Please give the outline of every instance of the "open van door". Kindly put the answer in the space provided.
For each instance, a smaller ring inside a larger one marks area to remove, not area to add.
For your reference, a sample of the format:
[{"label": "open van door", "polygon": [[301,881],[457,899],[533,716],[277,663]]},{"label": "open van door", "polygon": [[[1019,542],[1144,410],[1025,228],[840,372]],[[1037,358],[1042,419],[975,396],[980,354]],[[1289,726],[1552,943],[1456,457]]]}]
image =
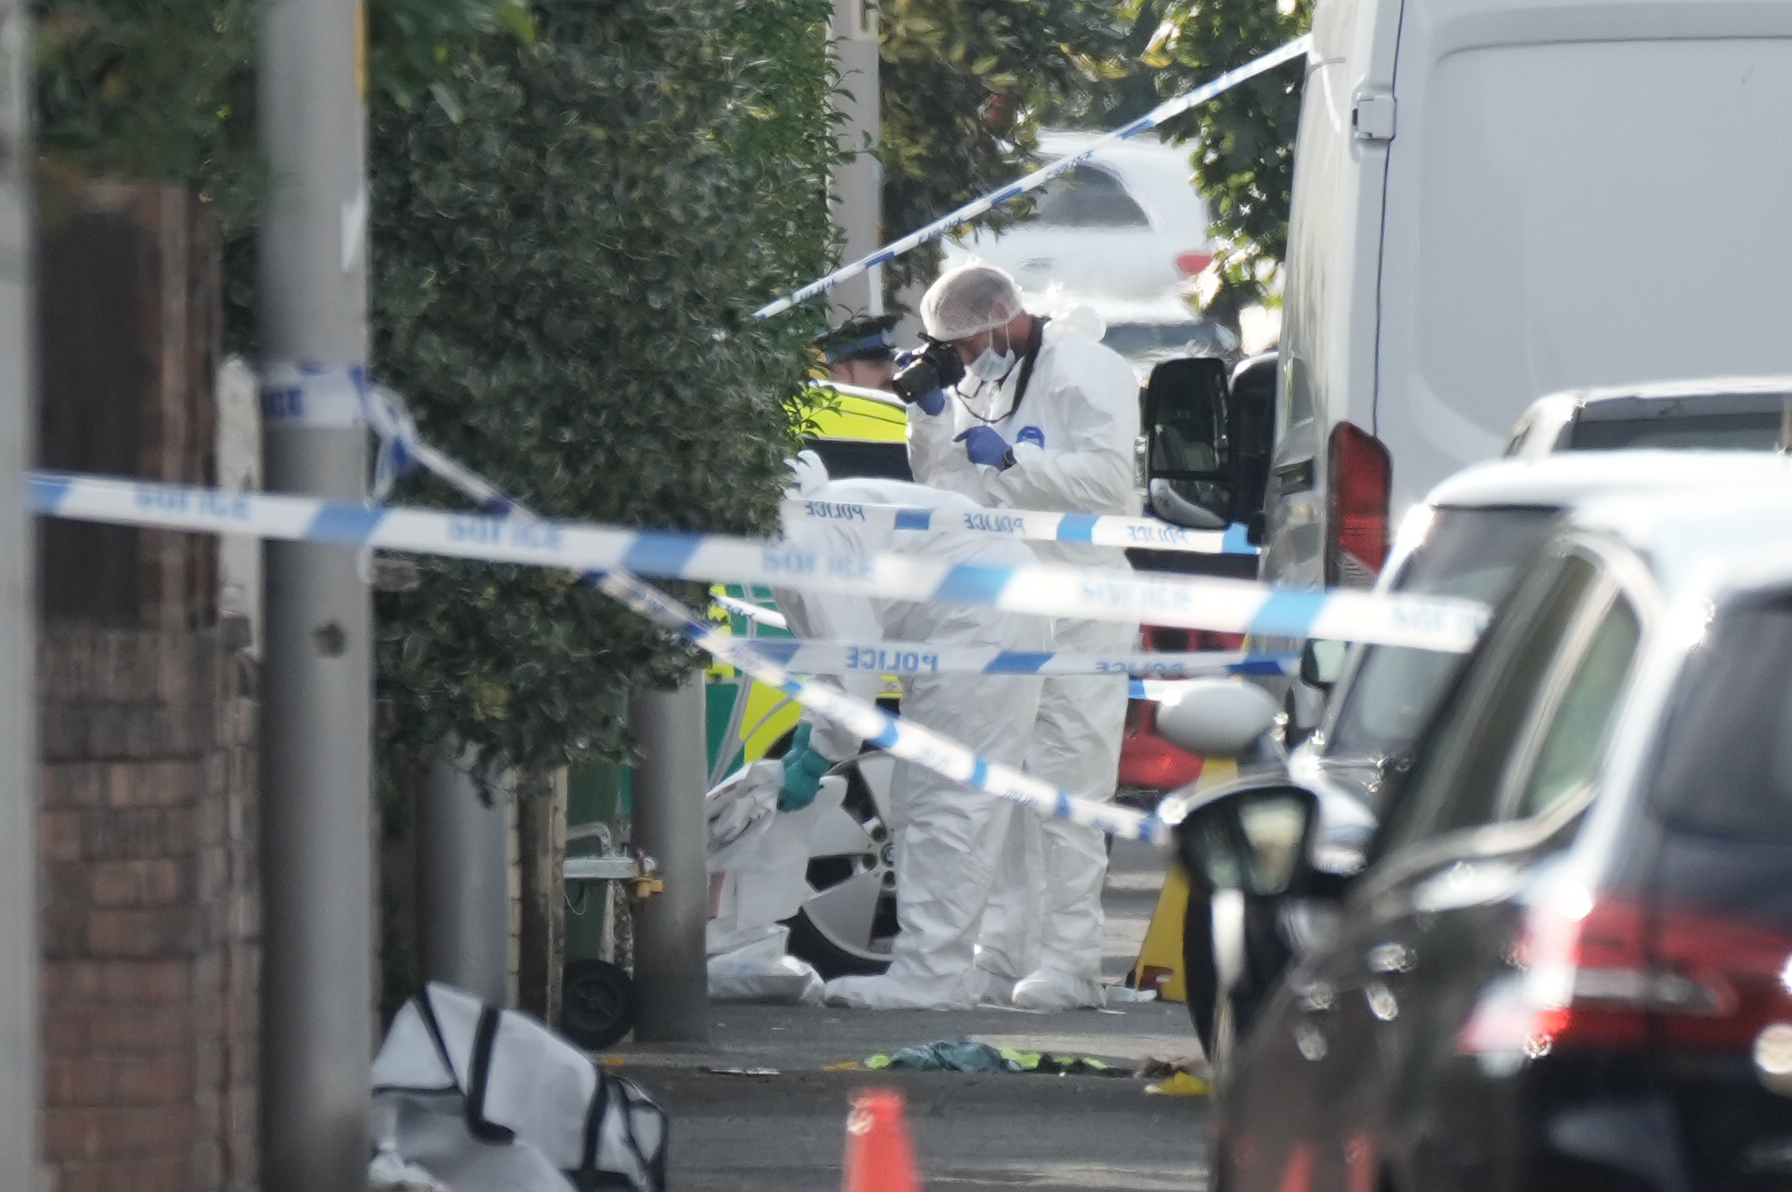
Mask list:
[{"label": "open van door", "polygon": [[1273,436],[1276,357],[1272,354],[1246,360],[1229,373],[1223,360],[1201,357],[1164,361],[1153,369],[1144,394],[1145,480],[1150,512],[1173,524],[1200,529],[1222,529],[1242,523],[1255,541],[1261,530],[1263,500]]}]

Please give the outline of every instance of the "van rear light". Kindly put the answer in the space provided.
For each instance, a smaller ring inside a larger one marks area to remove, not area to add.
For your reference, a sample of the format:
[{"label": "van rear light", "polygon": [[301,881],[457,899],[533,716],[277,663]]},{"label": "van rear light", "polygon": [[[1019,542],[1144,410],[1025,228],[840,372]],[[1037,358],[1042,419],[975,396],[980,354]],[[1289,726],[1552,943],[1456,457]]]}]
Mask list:
[{"label": "van rear light", "polygon": [[1185,278],[1195,277],[1205,271],[1213,261],[1213,256],[1209,253],[1198,250],[1191,250],[1177,255],[1173,260],[1179,275]]},{"label": "van rear light", "polygon": [[1783,990],[1765,999],[1739,996],[1731,975],[1739,963],[1744,969],[1759,969],[1762,956],[1783,964],[1788,941],[1753,928],[1740,929],[1711,915],[1653,912],[1639,902],[1593,898],[1579,891],[1532,907],[1509,958],[1515,972],[1487,987],[1458,1037],[1458,1051],[1468,1054],[1542,1056],[1559,1049],[1639,1047],[1650,1043],[1746,1051],[1765,1022],[1785,1015],[1789,999]]},{"label": "van rear light", "polygon": [[1378,439],[1346,421],[1333,428],[1328,449],[1329,501],[1329,536],[1326,547],[1325,576],[1327,585],[1370,586],[1385,562],[1390,545],[1389,512],[1391,489],[1391,460],[1385,447]]}]

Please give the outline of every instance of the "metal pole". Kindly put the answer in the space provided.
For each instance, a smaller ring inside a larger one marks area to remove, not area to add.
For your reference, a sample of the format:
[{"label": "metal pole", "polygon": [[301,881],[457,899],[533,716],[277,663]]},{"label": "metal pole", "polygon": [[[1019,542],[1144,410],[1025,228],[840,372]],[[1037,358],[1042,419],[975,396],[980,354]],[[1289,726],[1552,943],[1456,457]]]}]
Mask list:
[{"label": "metal pole", "polygon": [[706,1042],[708,1031],[705,933],[708,898],[706,863],[707,835],[704,804],[706,786],[705,691],[701,672],[693,672],[673,690],[643,689],[633,695],[630,718],[640,757],[633,773],[633,845],[655,861],[664,889],[641,902],[635,914],[635,979],[639,1010],[634,1033],[637,1041]]},{"label": "metal pole", "polygon": [[33,310],[30,269],[31,249],[28,16],[25,0],[0,0],[0,955],[8,958],[0,967],[0,1187],[28,1192],[38,1186],[38,941],[35,681],[32,529],[23,505],[24,477],[33,436]]},{"label": "metal pole", "polygon": [[442,752],[433,760],[423,778],[418,799],[416,878],[420,977],[452,984],[492,1004],[506,1005],[510,911],[506,804],[499,790],[490,799],[472,774],[477,751],[465,750],[456,758]]},{"label": "metal pole", "polygon": [[[270,1192],[330,1192],[365,1185],[368,1160],[369,1063],[374,1033],[372,964],[371,603],[351,549],[269,544],[266,555],[266,620],[262,750],[264,949],[261,1092],[264,1187]],[[265,479],[270,490],[363,499],[366,491],[366,436],[355,395],[366,353],[365,120],[360,73],[361,11],[357,0],[268,0],[263,9],[259,94],[262,145],[272,172],[260,243],[260,330],[263,352]]]},{"label": "metal pole", "polygon": [[[853,157],[833,169],[830,178],[831,214],[844,236],[842,261],[854,261],[876,250],[881,245],[881,166],[873,151],[881,141],[879,62],[879,26],[876,0],[836,0],[829,38],[842,89],[834,101],[846,119],[837,128],[838,144]],[[857,316],[882,315],[884,308],[880,267],[843,282],[833,295],[831,311],[835,324]]]}]

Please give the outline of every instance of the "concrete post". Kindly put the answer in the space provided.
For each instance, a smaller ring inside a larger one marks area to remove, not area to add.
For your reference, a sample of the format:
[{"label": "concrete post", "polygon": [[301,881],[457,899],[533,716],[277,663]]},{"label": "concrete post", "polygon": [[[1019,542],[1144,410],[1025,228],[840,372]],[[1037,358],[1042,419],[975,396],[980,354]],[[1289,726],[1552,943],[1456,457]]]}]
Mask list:
[{"label": "concrete post", "polygon": [[32,340],[29,96],[29,27],[26,0],[0,0],[0,955],[7,959],[0,967],[0,1188],[30,1192],[38,1186],[38,940],[36,750],[32,526],[24,508],[24,474],[30,455],[34,384]]},{"label": "concrete post", "polygon": [[[369,1061],[374,1040],[371,749],[372,697],[370,596],[351,549],[272,543],[266,549],[266,616],[262,736],[264,933],[262,1093],[263,1176],[267,1192],[332,1192],[366,1184]],[[366,357],[365,115],[360,74],[361,7],[357,0],[269,0],[262,8],[259,109],[270,187],[260,237],[259,284],[266,484],[271,491],[363,499],[367,490],[366,436],[356,392]]]},{"label": "concrete post", "polygon": [[434,759],[423,777],[417,804],[416,863],[419,977],[449,983],[494,1004],[507,1004],[509,906],[506,804],[502,790],[489,797],[471,773],[476,756],[469,750],[456,759],[443,753]]},{"label": "concrete post", "polygon": [[[879,65],[879,26],[876,0],[836,0],[830,32],[831,48],[841,78],[835,102],[846,118],[837,128],[838,143],[854,157],[834,168],[830,176],[831,217],[844,236],[841,261],[854,261],[879,248],[881,241],[881,165],[872,151],[881,141]],[[831,321],[837,325],[853,317],[883,314],[882,269],[876,267],[843,283],[831,293]]]},{"label": "concrete post", "polygon": [[634,693],[630,720],[639,751],[632,784],[634,848],[656,860],[664,889],[638,905],[635,917],[635,980],[639,1010],[634,1035],[639,1041],[702,1042],[708,1038],[705,937],[708,897],[706,865],[707,831],[703,799],[706,786],[705,690],[701,672],[693,672],[673,690],[644,689]]}]

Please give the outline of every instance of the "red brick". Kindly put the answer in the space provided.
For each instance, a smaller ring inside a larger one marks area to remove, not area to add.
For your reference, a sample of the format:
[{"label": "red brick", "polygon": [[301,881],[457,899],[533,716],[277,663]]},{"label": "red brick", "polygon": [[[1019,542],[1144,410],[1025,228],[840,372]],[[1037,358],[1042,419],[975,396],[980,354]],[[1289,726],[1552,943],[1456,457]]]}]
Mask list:
[{"label": "red brick", "polygon": [[183,898],[187,893],[182,863],[171,859],[148,859],[92,863],[86,867],[91,880],[90,897],[95,907],[128,907],[145,908],[163,906]]},{"label": "red brick", "polygon": [[45,1157],[52,1161],[67,1159],[183,1158],[190,1153],[195,1132],[195,1116],[192,1106],[173,1104],[143,1107],[116,1107],[96,1108],[50,1107],[44,1115],[44,1137]]},{"label": "red brick", "polygon": [[191,760],[116,763],[106,768],[106,803],[115,808],[169,807],[189,804],[197,800],[202,790],[202,767]]},{"label": "red brick", "polygon": [[168,907],[148,910],[94,910],[88,918],[88,942],[91,953],[97,957],[161,957],[184,955],[191,952],[198,943],[197,918],[193,907]]},{"label": "red brick", "polygon": [[84,825],[81,813],[70,811],[46,811],[40,815],[40,828],[43,856],[46,861],[77,861],[83,856]]},{"label": "red brick", "polygon": [[192,1192],[195,1186],[191,1181],[188,1164],[184,1157],[166,1157],[121,1162],[59,1163],[53,1192]]},{"label": "red brick", "polygon": [[104,780],[106,768],[98,763],[76,763],[48,764],[41,768],[41,806],[46,809],[75,809],[102,805],[104,801]]}]

